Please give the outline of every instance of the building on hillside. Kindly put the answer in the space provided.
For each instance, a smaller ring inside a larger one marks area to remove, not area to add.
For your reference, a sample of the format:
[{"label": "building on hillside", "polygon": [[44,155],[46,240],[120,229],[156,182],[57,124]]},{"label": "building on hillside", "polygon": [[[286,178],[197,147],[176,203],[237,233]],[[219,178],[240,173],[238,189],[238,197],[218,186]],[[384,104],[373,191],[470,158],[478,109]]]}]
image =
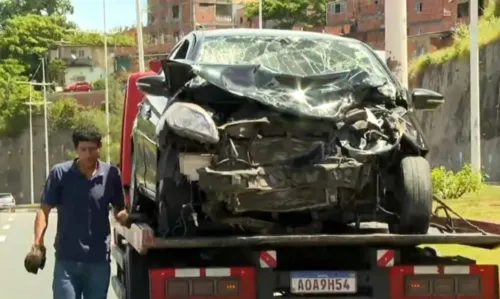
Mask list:
[{"label": "building on hillside", "polygon": [[236,12],[246,4],[255,0],[152,0],[148,0],[148,24],[145,33],[150,37],[149,44],[163,44],[177,41],[195,28],[198,29],[202,28],[207,29],[232,28],[237,27],[236,17]]},{"label": "building on hillside", "polygon": [[[114,51],[114,69],[116,73],[123,72],[127,72],[127,73],[139,71],[139,66],[138,51],[137,47],[117,47]],[[145,67],[147,71],[149,69],[150,61],[155,60],[162,59],[166,58],[175,44],[172,42],[162,44],[154,45],[144,45],[144,53]]]},{"label": "building on hillside", "polygon": [[[105,73],[105,62],[104,47],[102,46],[81,45],[65,43],[62,42],[49,50],[49,65],[51,60],[58,59],[63,60],[66,65],[65,74],[58,84],[61,85],[66,85],[80,81],[93,82],[103,77]],[[113,63],[113,54],[112,49],[110,47],[108,63],[110,74],[114,70]]]},{"label": "building on hillside", "polygon": [[[408,40],[408,55],[411,59],[451,44],[453,33],[459,25],[469,22],[469,0],[407,0]],[[327,20],[327,26],[335,28],[341,34],[361,40],[378,50],[383,50],[385,46],[385,18],[384,14],[385,6],[385,0],[337,0],[328,3]],[[482,15],[484,8],[489,0],[479,0],[479,14]]]}]

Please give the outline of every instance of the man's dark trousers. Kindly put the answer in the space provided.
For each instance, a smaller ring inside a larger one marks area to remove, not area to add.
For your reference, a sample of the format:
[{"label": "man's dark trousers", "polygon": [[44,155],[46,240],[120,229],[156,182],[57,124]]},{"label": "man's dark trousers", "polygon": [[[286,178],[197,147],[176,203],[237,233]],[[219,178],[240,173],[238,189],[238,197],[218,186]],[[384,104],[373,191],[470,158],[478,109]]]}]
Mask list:
[{"label": "man's dark trousers", "polygon": [[60,261],[56,260],[52,287],[54,299],[79,299],[83,297],[85,299],[106,299],[110,281],[110,263],[84,263]]}]

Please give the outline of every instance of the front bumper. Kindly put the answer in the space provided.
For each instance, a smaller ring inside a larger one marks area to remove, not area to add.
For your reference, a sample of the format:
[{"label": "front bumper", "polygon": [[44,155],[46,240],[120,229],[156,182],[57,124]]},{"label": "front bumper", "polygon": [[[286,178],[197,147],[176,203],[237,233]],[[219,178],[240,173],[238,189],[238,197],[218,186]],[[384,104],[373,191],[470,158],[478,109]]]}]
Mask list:
[{"label": "front bumper", "polygon": [[14,203],[0,203],[0,210],[11,209],[12,209],[16,208],[16,204]]},{"label": "front bumper", "polygon": [[263,167],[226,171],[220,171],[208,168],[198,170],[200,188],[204,190],[211,199],[228,203],[228,207],[234,212],[256,211],[277,212],[286,212],[316,209],[329,206],[337,201],[338,188],[361,190],[369,180],[371,171],[371,164],[363,164],[352,160],[346,162],[318,164],[300,167],[280,166]]}]

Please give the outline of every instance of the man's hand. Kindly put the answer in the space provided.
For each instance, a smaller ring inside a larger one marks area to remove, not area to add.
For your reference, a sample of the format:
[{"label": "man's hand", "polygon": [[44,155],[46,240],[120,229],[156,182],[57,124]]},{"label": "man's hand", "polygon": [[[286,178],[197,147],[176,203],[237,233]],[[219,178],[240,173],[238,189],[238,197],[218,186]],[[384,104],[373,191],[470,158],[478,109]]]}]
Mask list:
[{"label": "man's hand", "polygon": [[128,213],[126,209],[122,209],[122,210],[116,213],[115,216],[116,221],[122,225],[123,226],[130,228],[131,224]]},{"label": "man's hand", "polygon": [[37,274],[39,269],[41,270],[44,268],[46,260],[46,250],[44,246],[38,246],[34,245],[26,256],[24,262],[25,267],[28,272],[30,273]]}]

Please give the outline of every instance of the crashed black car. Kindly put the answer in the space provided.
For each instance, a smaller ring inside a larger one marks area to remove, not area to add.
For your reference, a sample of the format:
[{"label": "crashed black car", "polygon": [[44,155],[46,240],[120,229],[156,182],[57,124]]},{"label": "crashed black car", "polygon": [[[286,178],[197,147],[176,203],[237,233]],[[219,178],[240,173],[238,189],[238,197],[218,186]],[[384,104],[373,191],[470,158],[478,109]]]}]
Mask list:
[{"label": "crashed black car", "polygon": [[432,180],[424,138],[413,114],[414,109],[435,109],[443,102],[443,97],[435,92],[418,88],[410,92],[400,85],[380,57],[368,46],[357,40],[316,33],[280,30],[231,29],[193,32],[177,44],[169,58],[163,61],[163,71],[160,75],[143,77],[136,84],[147,96],[141,105],[134,133],[135,184],[154,195],[157,226],[161,234],[174,236],[228,231],[253,234],[328,233],[342,226],[370,221],[387,222],[390,232],[401,234],[425,234],[429,226],[432,203]]}]

